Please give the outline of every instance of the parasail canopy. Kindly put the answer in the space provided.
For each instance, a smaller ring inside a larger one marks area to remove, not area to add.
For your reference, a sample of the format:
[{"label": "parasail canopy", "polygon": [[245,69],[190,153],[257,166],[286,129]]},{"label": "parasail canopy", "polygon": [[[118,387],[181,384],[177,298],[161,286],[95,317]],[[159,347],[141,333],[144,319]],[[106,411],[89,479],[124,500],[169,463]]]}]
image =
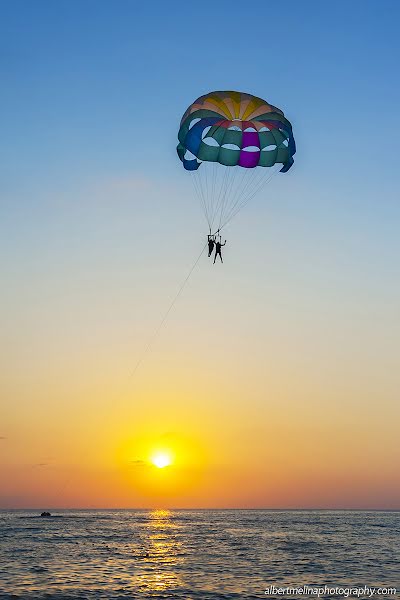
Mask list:
[{"label": "parasail canopy", "polygon": [[[259,190],[272,176],[267,168],[280,166],[273,171],[287,172],[293,164],[293,156],[296,150],[291,124],[285,117],[283,111],[260,98],[246,93],[231,91],[215,91],[200,97],[188,107],[182,118],[178,135],[179,143],[177,147],[178,155],[185,169],[196,174],[195,188],[201,200],[210,229],[219,216],[219,229],[227,223]],[[231,167],[242,167],[245,172],[238,176],[237,170]],[[220,170],[220,166],[229,168]]]}]

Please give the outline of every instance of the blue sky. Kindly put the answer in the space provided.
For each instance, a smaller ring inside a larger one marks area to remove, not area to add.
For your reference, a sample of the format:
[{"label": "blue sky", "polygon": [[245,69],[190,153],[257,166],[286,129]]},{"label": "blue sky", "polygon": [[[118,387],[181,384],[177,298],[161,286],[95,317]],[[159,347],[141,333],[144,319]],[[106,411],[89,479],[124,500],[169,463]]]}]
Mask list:
[{"label": "blue sky", "polygon": [[[1,142],[1,168],[3,238],[7,251],[16,252],[13,241],[22,232],[29,253],[32,228],[48,234],[56,197],[64,196],[66,205],[83,211],[86,201],[81,198],[113,180],[151,180],[161,186],[173,186],[165,207],[157,208],[144,198],[127,200],[126,217],[140,223],[160,210],[171,216],[167,230],[195,227],[196,209],[192,200],[186,201],[186,191],[174,189],[188,182],[175,153],[177,127],[183,111],[197,96],[213,89],[237,89],[256,94],[281,107],[292,121],[298,149],[293,170],[272,187],[278,203],[292,193],[287,209],[289,220],[298,208],[306,220],[312,218],[317,232],[330,221],[335,228],[357,225],[385,240],[398,215],[397,138],[399,115],[400,85],[396,76],[399,53],[397,26],[400,10],[397,1],[378,2],[287,2],[283,8],[264,4],[248,12],[232,2],[173,3],[103,2],[2,2],[1,61],[3,88],[0,101],[3,118]],[[254,203],[263,211],[261,199]]]},{"label": "blue sky", "polygon": [[70,178],[104,169],[170,172],[175,163],[174,144],[177,124],[184,109],[195,97],[212,89],[238,88],[266,98],[287,110],[296,129],[300,150],[297,159],[313,166],[316,173],[332,173],[338,166],[359,175],[364,167],[375,166],[382,155],[385,176],[394,167],[395,131],[398,124],[399,85],[396,76],[399,47],[397,28],[400,9],[397,2],[287,2],[283,8],[264,3],[249,12],[232,2],[173,3],[105,2],[17,2],[2,2],[2,106],[6,180],[17,171],[40,181],[63,176],[68,165]]},{"label": "blue sky", "polygon": [[[400,91],[398,73],[400,4],[396,1],[315,1],[247,4],[231,2],[26,1],[0,2],[1,135],[0,140],[0,263],[2,274],[2,358],[6,404],[5,429],[28,427],[57,393],[69,407],[96,391],[105,408],[133,366],[199,252],[207,229],[190,183],[175,153],[180,116],[195,98],[214,89],[234,89],[255,94],[282,108],[292,123],[297,145],[294,168],[274,180],[228,227],[224,267],[201,262],[138,376],[143,394],[152,396],[153,372],[170,398],[174,390],[213,385],[227,411],[232,397],[245,398],[250,380],[259,407],[269,388],[263,378],[267,369],[271,390],[283,385],[285,415],[301,406],[305,416],[337,423],[345,410],[350,423],[358,424],[361,412],[371,428],[382,417],[382,427],[397,422],[399,303],[399,205],[398,146]],[[371,446],[369,455],[393,456],[391,448]],[[218,368],[209,352],[210,335],[219,361]],[[318,412],[326,396],[331,402]]]}]

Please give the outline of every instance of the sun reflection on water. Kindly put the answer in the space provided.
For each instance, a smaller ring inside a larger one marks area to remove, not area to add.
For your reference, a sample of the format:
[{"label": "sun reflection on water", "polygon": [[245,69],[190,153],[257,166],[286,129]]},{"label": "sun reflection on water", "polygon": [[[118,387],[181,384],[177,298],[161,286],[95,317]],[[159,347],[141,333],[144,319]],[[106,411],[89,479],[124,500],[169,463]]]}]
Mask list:
[{"label": "sun reflection on water", "polygon": [[182,544],[179,538],[179,531],[180,527],[173,521],[173,515],[171,511],[167,510],[154,510],[149,513],[147,521],[144,526],[144,537],[143,541],[145,548],[145,553],[142,572],[138,574],[136,578],[140,591],[145,592],[158,592],[181,588],[184,584],[179,573],[177,571],[184,562],[184,556]]}]

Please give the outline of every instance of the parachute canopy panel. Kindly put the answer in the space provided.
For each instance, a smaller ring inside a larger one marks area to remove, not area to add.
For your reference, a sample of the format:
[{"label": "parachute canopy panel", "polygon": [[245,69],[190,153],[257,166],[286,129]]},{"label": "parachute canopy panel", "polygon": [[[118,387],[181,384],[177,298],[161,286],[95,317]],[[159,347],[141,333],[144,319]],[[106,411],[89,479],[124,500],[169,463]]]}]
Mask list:
[{"label": "parachute canopy panel", "polygon": [[238,166],[246,168],[271,167],[276,164],[282,164],[281,172],[287,172],[293,163],[293,155],[297,152],[290,122],[286,119],[282,110],[257,97],[244,93],[232,91],[215,91],[200,97],[187,109],[182,118],[178,135],[179,143],[177,147],[178,155],[185,169],[192,171],[197,170],[202,162],[212,162],[227,166]]}]

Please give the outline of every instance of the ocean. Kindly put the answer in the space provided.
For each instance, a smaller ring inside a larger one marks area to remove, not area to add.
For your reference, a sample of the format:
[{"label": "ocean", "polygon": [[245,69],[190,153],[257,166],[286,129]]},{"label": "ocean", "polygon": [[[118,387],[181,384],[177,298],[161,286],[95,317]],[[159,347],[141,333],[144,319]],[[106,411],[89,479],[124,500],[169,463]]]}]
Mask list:
[{"label": "ocean", "polygon": [[[305,586],[309,596],[316,597],[311,589],[327,586],[324,598],[353,597],[357,588],[358,598],[370,598],[370,592],[365,588],[375,588],[374,597],[400,598],[400,512],[220,510],[95,510],[54,510],[51,518],[39,518],[40,511],[0,511],[0,598],[32,600],[49,599],[105,599],[110,600],[137,599],[223,600],[266,598],[303,598]],[[276,591],[290,586],[303,589],[295,594],[288,590]],[[383,592],[381,588],[397,588],[397,592]],[[348,588],[353,588],[352,596],[346,596]]]}]

